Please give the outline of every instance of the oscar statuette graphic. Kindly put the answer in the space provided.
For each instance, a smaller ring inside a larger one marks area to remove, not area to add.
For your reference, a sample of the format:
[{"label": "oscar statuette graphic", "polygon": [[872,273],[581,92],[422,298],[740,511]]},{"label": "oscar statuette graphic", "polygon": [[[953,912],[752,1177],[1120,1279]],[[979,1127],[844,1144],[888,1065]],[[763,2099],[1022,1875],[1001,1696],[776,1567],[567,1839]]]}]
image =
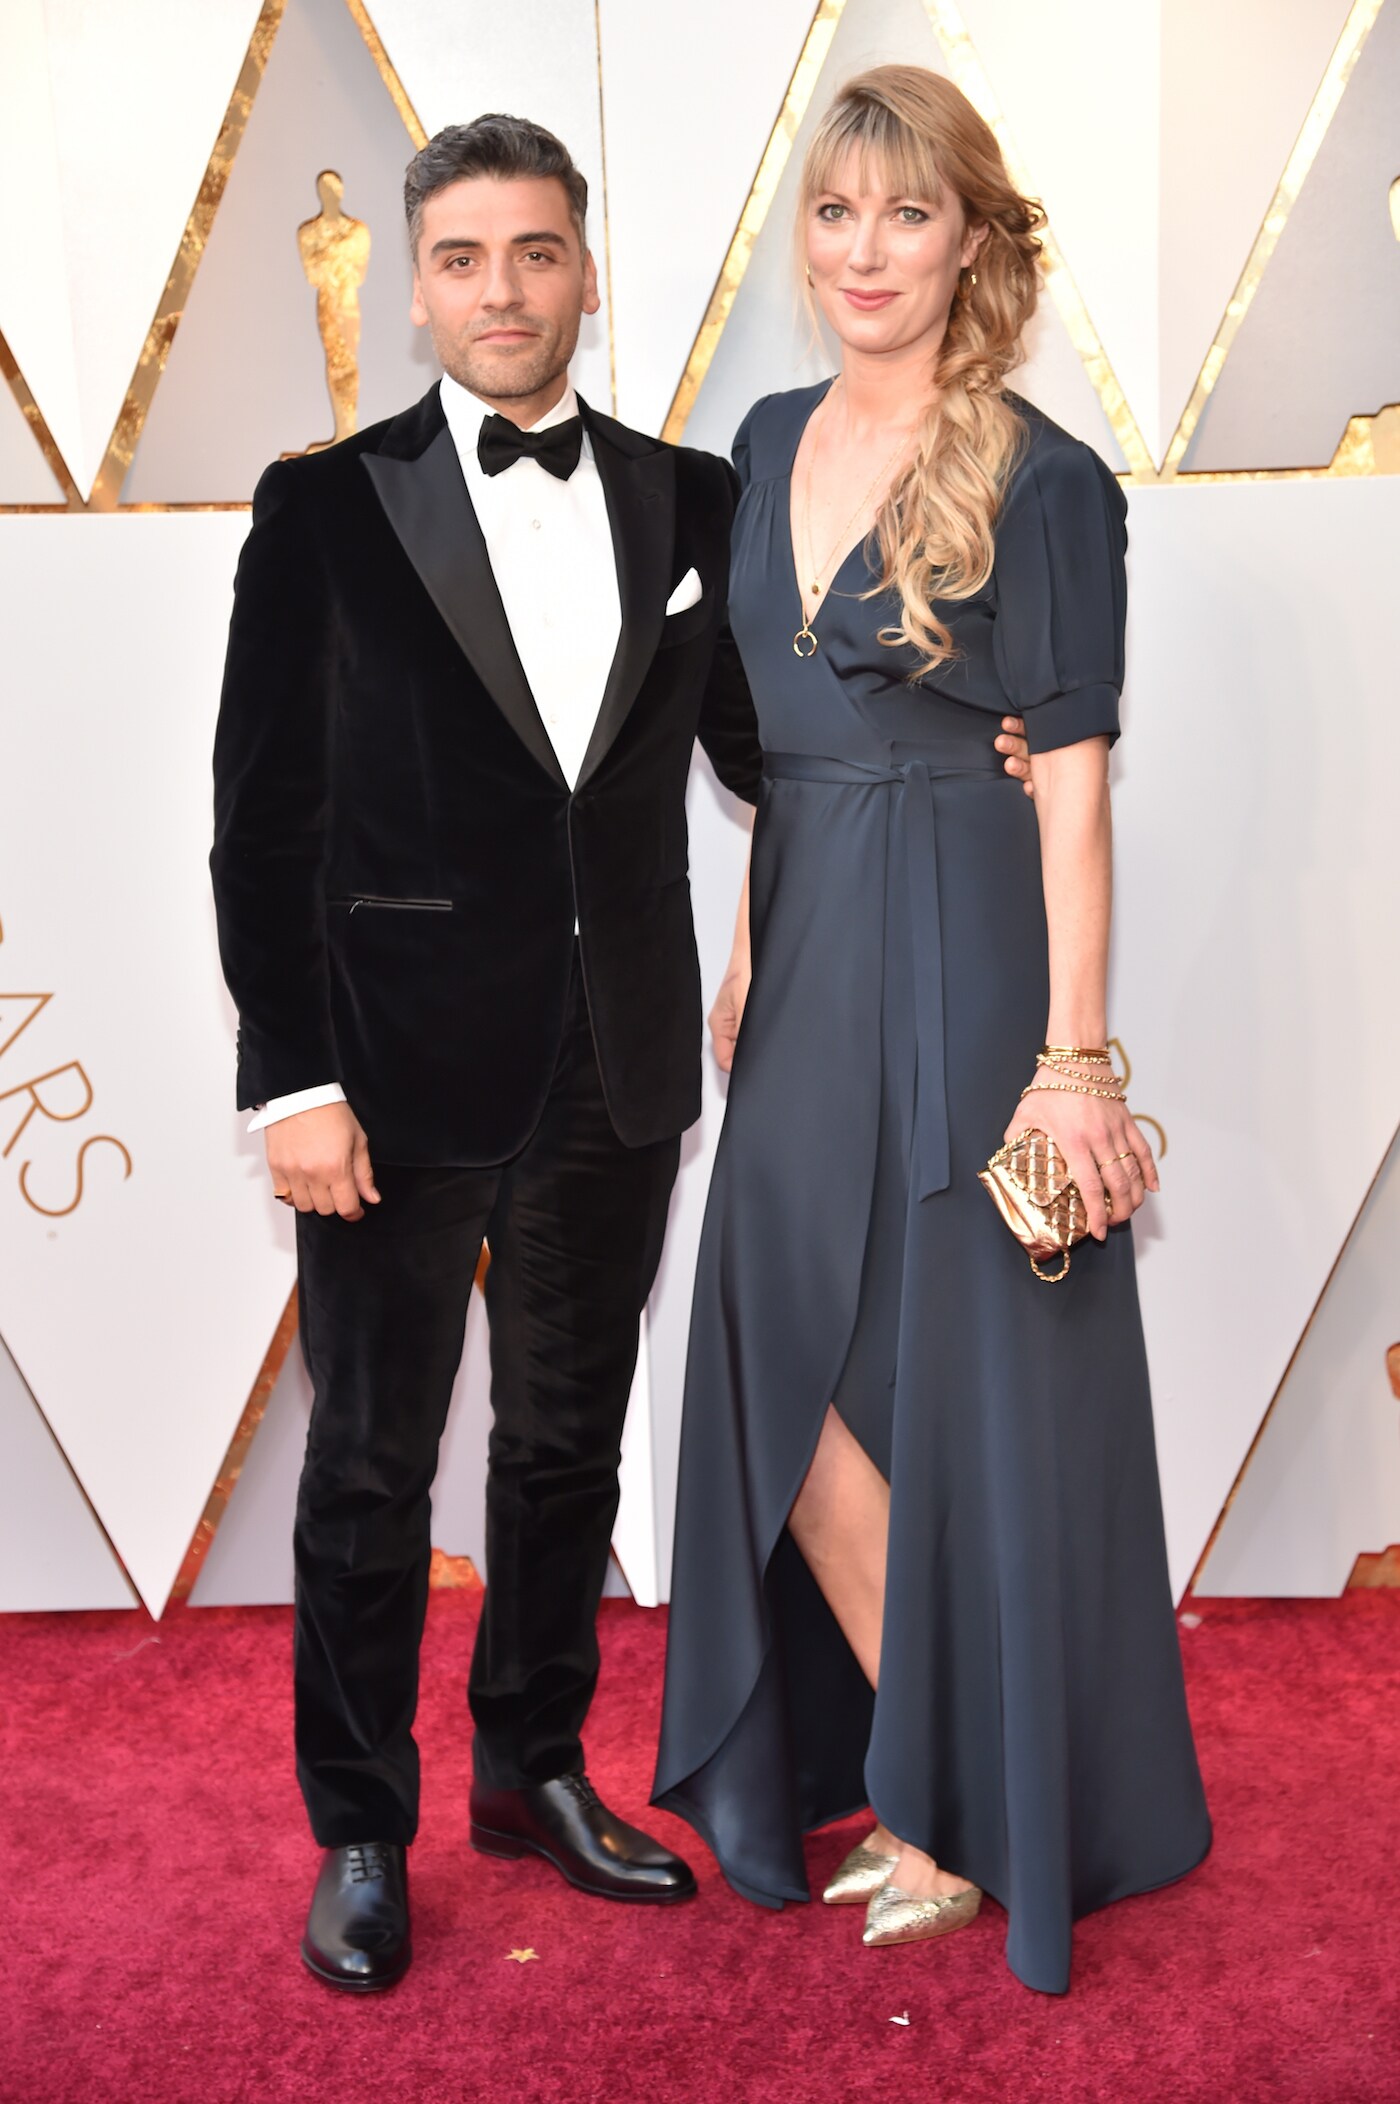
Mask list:
[{"label": "oscar statuette graphic", "polygon": [[334,416],[334,436],[306,446],[307,454],[321,450],[356,432],[359,383],[358,355],[361,324],[358,293],[368,271],[371,242],[370,228],[342,210],[344,183],[339,173],[326,169],[316,179],[321,212],[298,227],[298,243],[304,275],[316,294],[317,325],[325,354],[326,379]]}]

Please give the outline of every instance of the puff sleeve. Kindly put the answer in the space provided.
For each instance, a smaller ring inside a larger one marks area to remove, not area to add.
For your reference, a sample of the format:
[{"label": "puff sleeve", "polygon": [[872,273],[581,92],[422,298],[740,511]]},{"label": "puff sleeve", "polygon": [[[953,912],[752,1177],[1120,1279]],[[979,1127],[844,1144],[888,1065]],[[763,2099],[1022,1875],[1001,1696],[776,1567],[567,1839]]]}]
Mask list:
[{"label": "puff sleeve", "polygon": [[736,432],[731,449],[731,457],[739,482],[740,494],[748,486],[752,473],[752,448],[754,424],[772,396],[766,396],[759,399],[744,416]]},{"label": "puff sleeve", "polygon": [[997,529],[994,656],[1009,712],[1024,715],[1030,752],[1045,752],[1099,735],[1118,736],[1126,611],[1126,500],[1116,479],[1089,446],[1073,441],[1033,447],[1016,475]]}]

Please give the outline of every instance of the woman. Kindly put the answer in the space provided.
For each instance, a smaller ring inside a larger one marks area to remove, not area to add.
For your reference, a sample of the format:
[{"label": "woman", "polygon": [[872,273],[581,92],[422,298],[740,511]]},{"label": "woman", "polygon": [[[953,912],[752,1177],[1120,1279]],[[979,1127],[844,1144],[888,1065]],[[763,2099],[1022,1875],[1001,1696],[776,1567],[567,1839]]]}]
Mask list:
[{"label": "woman", "polygon": [[[866,1943],[940,1935],[973,1919],[984,1887],[1009,1910],[1008,1962],[1030,1987],[1065,1991],[1076,1915],[1183,1875],[1211,1837],[1187,1717],[1166,1563],[1129,1216],[1158,1182],[1151,1155],[1104,1063],[1110,857],[1107,751],[1117,732],[1125,601],[1123,495],[1098,457],[1004,387],[1036,300],[1039,210],[1013,189],[990,130],[949,82],[916,68],[882,66],[851,83],[822,122],[804,164],[798,247],[812,295],[843,349],[837,381],[760,401],[741,429],[730,617],[759,709],[766,775],[732,969],[714,1019],[718,1045],[741,1029],[699,1261],[688,1372],[667,1689],[655,1798],[698,1828],[736,1888],[768,1906],[807,1897],[801,1833],[869,1804],[879,1823],[826,1889],[828,1901],[867,1900]],[[1037,1279],[976,1177],[1002,1139],[1032,1127],[1053,1136],[1084,1196],[1091,1235],[1053,1291]],[[987,712],[1025,715],[1035,808],[987,754]]]}]

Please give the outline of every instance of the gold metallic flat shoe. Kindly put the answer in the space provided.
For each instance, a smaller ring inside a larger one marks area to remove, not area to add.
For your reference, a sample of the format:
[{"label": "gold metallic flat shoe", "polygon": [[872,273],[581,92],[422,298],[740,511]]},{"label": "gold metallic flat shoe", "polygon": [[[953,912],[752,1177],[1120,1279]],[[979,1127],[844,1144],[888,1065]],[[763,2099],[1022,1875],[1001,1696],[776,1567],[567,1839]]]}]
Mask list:
[{"label": "gold metallic flat shoe", "polygon": [[898,1858],[896,1854],[888,1854],[872,1848],[865,1842],[853,1849],[842,1862],[823,1891],[823,1901],[830,1905],[865,1904],[886,1882]]},{"label": "gold metallic flat shoe", "polygon": [[948,1934],[970,1924],[979,1911],[982,1894],[975,1886],[948,1896],[916,1898],[887,1882],[869,1900],[863,1943],[873,1947],[923,1940]]}]

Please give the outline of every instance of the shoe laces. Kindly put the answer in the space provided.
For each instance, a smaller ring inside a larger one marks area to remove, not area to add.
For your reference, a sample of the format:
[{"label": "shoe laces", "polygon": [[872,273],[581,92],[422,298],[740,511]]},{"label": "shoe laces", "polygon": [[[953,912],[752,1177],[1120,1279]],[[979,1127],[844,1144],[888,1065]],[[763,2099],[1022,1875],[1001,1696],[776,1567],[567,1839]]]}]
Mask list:
[{"label": "shoe laces", "polygon": [[386,1877],[389,1866],[389,1854],[385,1844],[370,1843],[350,1846],[346,1851],[349,1877],[352,1882],[361,1883],[381,1881]]},{"label": "shoe laces", "polygon": [[562,1778],[563,1783],[579,1803],[584,1806],[597,1806],[600,1802],[596,1791],[585,1774],[576,1774]]}]

